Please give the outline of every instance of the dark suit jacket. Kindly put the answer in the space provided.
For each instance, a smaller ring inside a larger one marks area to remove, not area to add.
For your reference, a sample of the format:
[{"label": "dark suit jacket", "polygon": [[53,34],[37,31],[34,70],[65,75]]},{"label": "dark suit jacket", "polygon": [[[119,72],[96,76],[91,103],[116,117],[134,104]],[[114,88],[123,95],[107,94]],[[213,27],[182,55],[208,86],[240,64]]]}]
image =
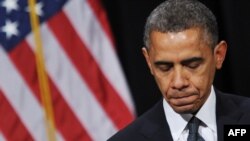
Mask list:
[{"label": "dark suit jacket", "polygon": [[[147,112],[133,122],[128,126],[120,131],[107,141],[173,141],[169,126],[167,123],[164,112],[162,100]],[[223,124],[250,124],[250,98],[243,97],[234,95],[226,94],[216,90],[216,115],[217,123],[218,141],[223,141]]]}]

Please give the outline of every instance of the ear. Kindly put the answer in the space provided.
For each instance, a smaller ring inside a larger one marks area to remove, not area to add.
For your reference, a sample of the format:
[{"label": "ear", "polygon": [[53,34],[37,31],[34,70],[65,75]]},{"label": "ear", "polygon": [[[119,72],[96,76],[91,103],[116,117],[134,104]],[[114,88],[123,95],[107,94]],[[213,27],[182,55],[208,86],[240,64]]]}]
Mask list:
[{"label": "ear", "polygon": [[218,44],[217,44],[214,50],[214,54],[216,67],[217,69],[221,69],[222,65],[224,61],[227,50],[227,43],[224,41],[222,41]]},{"label": "ear", "polygon": [[142,52],[146,61],[152,75],[153,75],[152,66],[151,62],[150,61],[149,53],[149,49],[148,49],[145,47],[143,47],[142,50]]}]

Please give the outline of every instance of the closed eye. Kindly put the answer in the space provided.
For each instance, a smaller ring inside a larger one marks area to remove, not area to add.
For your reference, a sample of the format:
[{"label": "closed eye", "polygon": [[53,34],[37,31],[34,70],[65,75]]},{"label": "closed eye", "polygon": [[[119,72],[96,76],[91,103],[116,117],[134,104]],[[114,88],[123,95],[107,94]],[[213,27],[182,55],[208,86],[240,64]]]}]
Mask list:
[{"label": "closed eye", "polygon": [[196,58],[193,58],[182,61],[181,65],[182,63],[182,65],[187,67],[191,69],[195,69],[199,67],[202,63],[204,60],[203,58],[199,58],[195,57]]},{"label": "closed eye", "polygon": [[186,64],[186,66],[192,69],[194,69],[200,66],[201,62],[191,62],[193,63]]},{"label": "closed eye", "polygon": [[168,71],[173,67],[169,65],[160,65],[158,66],[157,67],[157,68],[164,72],[167,71]]},{"label": "closed eye", "polygon": [[173,67],[173,63],[160,61],[158,62],[156,62],[154,63],[157,69],[158,68],[160,71],[164,72],[168,71]]}]

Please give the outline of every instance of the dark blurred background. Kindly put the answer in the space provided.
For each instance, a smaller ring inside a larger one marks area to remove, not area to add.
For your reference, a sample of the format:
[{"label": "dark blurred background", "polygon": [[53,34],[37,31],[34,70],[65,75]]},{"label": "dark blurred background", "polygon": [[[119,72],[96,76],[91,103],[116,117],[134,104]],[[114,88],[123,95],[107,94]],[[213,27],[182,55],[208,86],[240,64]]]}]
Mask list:
[{"label": "dark blurred background", "polygon": [[[143,32],[146,19],[150,12],[159,4],[164,0],[102,0],[103,6],[106,10],[115,42],[116,48],[132,94],[138,115],[142,114],[153,105],[161,98],[161,95],[152,76],[151,76],[140,49],[143,47]],[[214,13],[217,19],[219,25],[220,39],[226,40],[228,44],[228,51],[226,59],[224,63],[223,69],[217,72],[214,85],[217,88],[222,91],[250,97],[250,93],[248,89],[250,86],[250,43],[250,1],[246,0],[199,0],[209,7]]]}]

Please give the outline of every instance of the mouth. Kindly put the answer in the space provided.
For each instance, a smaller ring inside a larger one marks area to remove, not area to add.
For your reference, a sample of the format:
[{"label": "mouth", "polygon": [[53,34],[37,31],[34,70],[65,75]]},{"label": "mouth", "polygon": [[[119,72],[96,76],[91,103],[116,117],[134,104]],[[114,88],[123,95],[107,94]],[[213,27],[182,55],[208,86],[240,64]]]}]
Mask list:
[{"label": "mouth", "polygon": [[179,92],[169,93],[165,95],[169,97],[166,97],[167,101],[175,112],[183,114],[190,113],[196,113],[199,108],[201,104],[202,98],[200,96],[199,92],[193,91],[187,91],[185,92]]},{"label": "mouth", "polygon": [[190,92],[183,92],[179,93],[175,93],[171,95],[171,98],[179,99],[184,98],[195,95],[199,95],[198,94]]},{"label": "mouth", "polygon": [[198,95],[189,95],[187,96],[186,96],[175,98],[168,99],[170,100],[168,101],[171,106],[175,112],[183,114],[191,113],[191,114],[196,112],[199,108],[199,106],[200,100]]},{"label": "mouth", "polygon": [[168,97],[168,102],[175,112],[183,114],[191,113],[195,113],[198,109],[200,104],[199,104],[201,100],[198,93],[176,93],[172,95],[170,96],[172,97]]},{"label": "mouth", "polygon": [[174,106],[180,107],[185,106],[190,106],[198,102],[196,101],[199,101],[199,96],[198,94],[194,94],[190,93],[191,94],[180,94],[176,95],[173,97],[169,99],[170,104]]}]

